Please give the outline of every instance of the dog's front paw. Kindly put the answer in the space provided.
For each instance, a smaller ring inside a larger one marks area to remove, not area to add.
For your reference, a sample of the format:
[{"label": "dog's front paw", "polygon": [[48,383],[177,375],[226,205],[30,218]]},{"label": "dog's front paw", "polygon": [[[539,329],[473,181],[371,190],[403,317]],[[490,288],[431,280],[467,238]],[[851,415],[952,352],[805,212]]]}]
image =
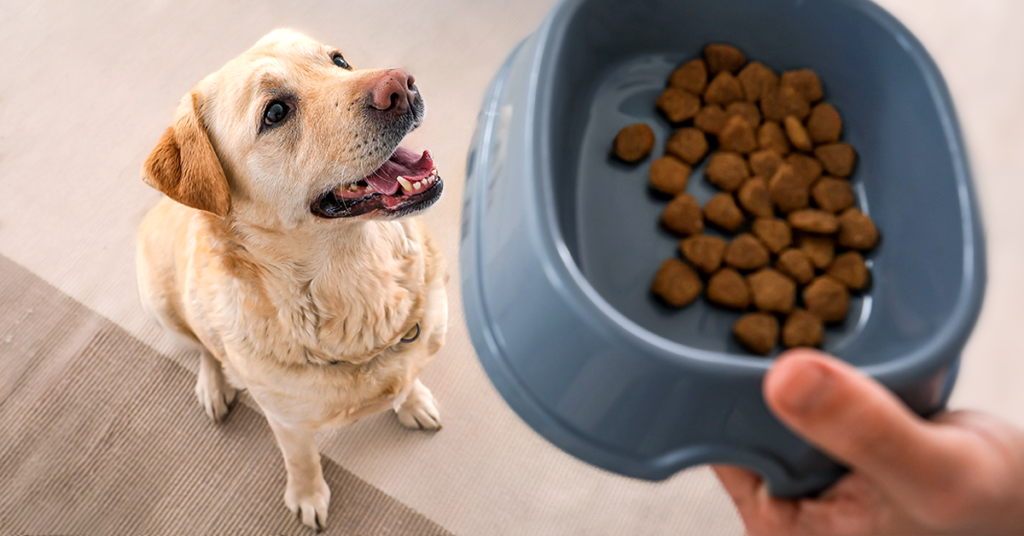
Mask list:
[{"label": "dog's front paw", "polygon": [[434,430],[442,427],[436,400],[430,391],[417,379],[408,395],[401,405],[397,408],[396,412],[401,424],[409,428],[424,430]]},{"label": "dog's front paw", "polygon": [[201,366],[198,375],[195,392],[200,403],[209,417],[216,423],[220,423],[227,414],[236,398],[236,389],[229,385],[218,371],[211,372],[208,367]]},{"label": "dog's front paw", "polygon": [[318,531],[323,530],[326,526],[328,507],[330,500],[330,490],[326,482],[320,475],[314,481],[303,484],[297,484],[289,480],[284,498],[287,508],[297,515],[303,524]]}]

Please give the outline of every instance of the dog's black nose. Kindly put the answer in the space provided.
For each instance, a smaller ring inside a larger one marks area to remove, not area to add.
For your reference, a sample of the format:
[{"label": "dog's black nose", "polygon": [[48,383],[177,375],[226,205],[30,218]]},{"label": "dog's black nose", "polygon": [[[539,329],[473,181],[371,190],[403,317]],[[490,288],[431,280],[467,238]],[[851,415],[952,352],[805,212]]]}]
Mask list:
[{"label": "dog's black nose", "polygon": [[418,92],[414,85],[416,79],[406,71],[398,69],[391,69],[386,71],[375,81],[371,83],[370,106],[381,111],[392,112],[398,115],[406,113],[415,103],[419,97]]}]

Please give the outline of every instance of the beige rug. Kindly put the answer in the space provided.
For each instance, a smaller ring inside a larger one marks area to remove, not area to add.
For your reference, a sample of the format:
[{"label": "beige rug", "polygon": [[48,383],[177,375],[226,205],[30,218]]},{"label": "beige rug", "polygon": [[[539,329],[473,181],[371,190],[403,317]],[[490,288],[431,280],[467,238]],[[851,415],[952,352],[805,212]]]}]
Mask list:
[{"label": "beige rug", "polygon": [[[277,27],[293,27],[341,48],[354,66],[402,66],[415,74],[428,106],[427,120],[408,145],[432,150],[447,184],[444,198],[426,216],[452,264],[450,341],[423,379],[440,400],[445,429],[435,435],[407,432],[388,414],[319,437],[332,490],[331,534],[420,534],[499,535],[742,534],[732,505],[706,468],[695,468],[657,484],[610,475],[563,454],[531,431],[504,404],[481,371],[464,328],[457,272],[458,225],[466,154],[483,91],[508,51],[540,23],[552,1],[458,1],[230,2],[170,1],[0,2],[0,534],[225,534],[306,533],[282,505],[284,471],[272,437],[256,410],[240,404],[221,427],[208,422],[192,396],[196,356],[178,353],[140,310],[134,282],[134,234],[142,216],[160,197],[138,180],[141,162],[170,121],[176,101],[197,81]],[[1024,263],[1024,231],[1018,216],[1024,165],[1024,73],[1010,61],[1024,53],[1024,3],[1014,0],[888,0],[883,2],[925,42],[946,74],[959,109],[985,211],[990,251],[990,287],[982,319],[967,351],[954,403],[984,409],[1024,426],[1024,361],[1012,337],[1024,320],[1024,281],[1017,274]]]}]

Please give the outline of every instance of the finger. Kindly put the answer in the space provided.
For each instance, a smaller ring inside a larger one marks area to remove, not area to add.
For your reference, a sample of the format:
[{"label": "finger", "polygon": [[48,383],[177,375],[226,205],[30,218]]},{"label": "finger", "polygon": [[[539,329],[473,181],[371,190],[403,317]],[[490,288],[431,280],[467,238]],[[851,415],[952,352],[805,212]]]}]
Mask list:
[{"label": "finger", "polygon": [[897,398],[884,387],[848,365],[819,352],[808,350],[798,350],[785,353],[766,376],[764,383],[765,399],[772,411],[791,429],[842,462],[863,473],[894,496],[914,496],[955,484],[968,469],[965,459],[965,449],[969,456],[973,436],[952,428],[932,425],[916,416]]},{"label": "finger", "polygon": [[733,466],[715,465],[712,469],[736,506],[747,532],[750,536],[795,534],[799,522],[797,502],[773,498],[768,494],[761,477],[755,473],[745,469]]},{"label": "finger", "polygon": [[734,466],[717,465],[710,466],[724,488],[739,510],[743,510],[751,505],[756,499],[758,491],[762,484],[762,479],[754,472]]}]

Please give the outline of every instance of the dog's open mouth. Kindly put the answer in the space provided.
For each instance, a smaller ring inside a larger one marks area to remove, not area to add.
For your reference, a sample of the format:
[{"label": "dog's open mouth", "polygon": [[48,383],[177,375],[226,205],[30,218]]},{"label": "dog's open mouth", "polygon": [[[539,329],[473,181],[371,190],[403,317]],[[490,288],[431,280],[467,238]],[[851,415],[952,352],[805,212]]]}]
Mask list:
[{"label": "dog's open mouth", "polygon": [[440,197],[443,185],[428,151],[424,151],[421,155],[399,146],[392,156],[371,174],[358,181],[344,184],[324,194],[312,203],[311,211],[318,216],[328,218],[351,217],[376,212],[392,217],[398,217],[429,207]]}]

